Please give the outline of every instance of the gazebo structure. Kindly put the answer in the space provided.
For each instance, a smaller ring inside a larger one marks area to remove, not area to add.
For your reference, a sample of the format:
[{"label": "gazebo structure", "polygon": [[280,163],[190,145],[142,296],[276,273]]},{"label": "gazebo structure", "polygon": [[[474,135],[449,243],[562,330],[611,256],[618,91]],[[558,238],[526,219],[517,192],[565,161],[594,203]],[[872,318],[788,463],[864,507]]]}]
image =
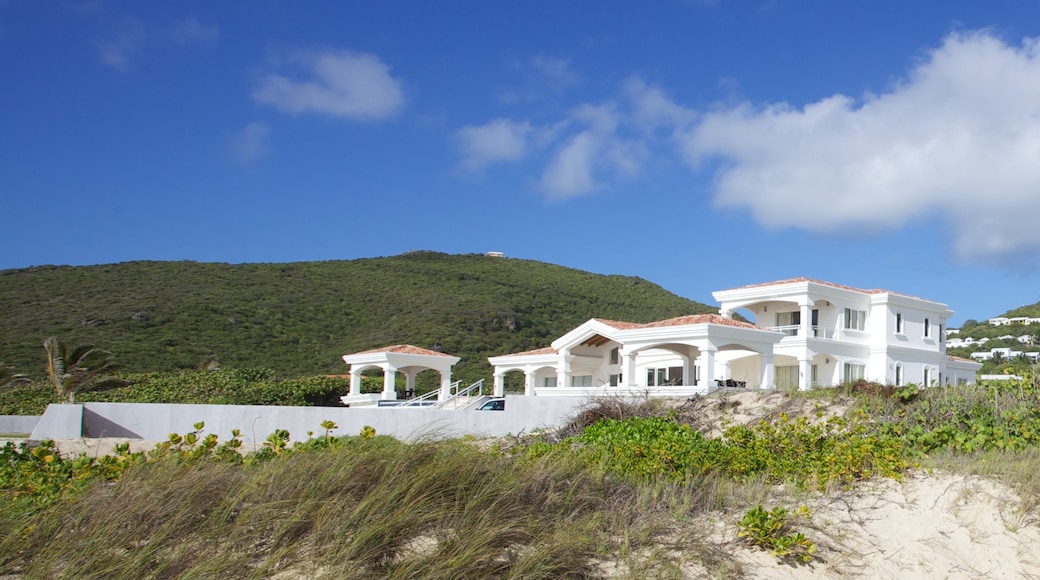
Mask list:
[{"label": "gazebo structure", "polygon": [[415,377],[424,370],[431,369],[440,373],[441,380],[437,400],[445,400],[450,397],[451,371],[453,365],[459,362],[460,358],[446,354],[410,345],[394,345],[342,356],[344,362],[350,365],[350,390],[348,395],[342,398],[345,403],[359,402],[371,399],[361,393],[361,379],[363,371],[373,368],[380,368],[383,372],[384,384],[380,399],[385,400],[397,400],[397,393],[395,387],[396,372],[402,372],[406,377],[405,393],[414,393]]}]

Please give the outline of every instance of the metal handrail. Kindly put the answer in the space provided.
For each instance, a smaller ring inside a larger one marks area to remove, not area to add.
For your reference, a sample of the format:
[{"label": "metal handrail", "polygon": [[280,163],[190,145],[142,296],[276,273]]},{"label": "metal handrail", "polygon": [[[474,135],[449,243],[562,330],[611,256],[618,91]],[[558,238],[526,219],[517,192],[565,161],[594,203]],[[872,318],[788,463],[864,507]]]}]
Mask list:
[{"label": "metal handrail", "polygon": [[[462,390],[458,390],[447,399],[440,404],[441,408],[447,408],[448,403],[453,403],[453,409],[458,409],[458,402],[460,398],[464,396],[469,397],[474,389],[478,389],[478,394],[482,394],[483,386],[485,379],[481,379]],[[458,381],[452,385],[454,386],[458,385],[461,381]]]},{"label": "metal handrail", "polygon": [[[439,389],[435,389],[427,393],[418,397],[409,400],[397,406],[399,407],[420,406],[425,402],[439,395]],[[457,389],[461,381],[456,381],[449,387],[449,391],[453,388]]]}]

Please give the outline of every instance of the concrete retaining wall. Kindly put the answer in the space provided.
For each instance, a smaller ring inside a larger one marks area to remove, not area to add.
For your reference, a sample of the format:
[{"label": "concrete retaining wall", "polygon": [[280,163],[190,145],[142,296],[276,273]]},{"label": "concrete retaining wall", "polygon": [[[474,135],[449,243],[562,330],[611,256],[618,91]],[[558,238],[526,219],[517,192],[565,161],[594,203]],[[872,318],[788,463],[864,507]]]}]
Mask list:
[{"label": "concrete retaining wall", "polygon": [[41,418],[40,416],[16,416],[0,415],[0,433],[11,434],[27,434],[32,432]]},{"label": "concrete retaining wall", "polygon": [[507,395],[505,411],[449,410],[422,408],[372,408],[194,405],[111,403],[58,404],[49,406],[30,437],[34,440],[88,437],[125,437],[159,441],[167,439],[170,433],[184,433],[193,430],[193,423],[205,422],[205,433],[216,433],[222,442],[230,437],[232,429],[240,430],[244,442],[260,443],[276,429],[288,429],[292,441],[306,440],[308,431],[323,435],[320,423],[326,420],[334,421],[338,426],[331,435],[357,435],[364,426],[372,426],[379,435],[389,435],[402,440],[425,438],[449,438],[470,435],[478,437],[496,437],[558,426],[577,413],[578,408],[590,401],[587,397],[532,397]]}]

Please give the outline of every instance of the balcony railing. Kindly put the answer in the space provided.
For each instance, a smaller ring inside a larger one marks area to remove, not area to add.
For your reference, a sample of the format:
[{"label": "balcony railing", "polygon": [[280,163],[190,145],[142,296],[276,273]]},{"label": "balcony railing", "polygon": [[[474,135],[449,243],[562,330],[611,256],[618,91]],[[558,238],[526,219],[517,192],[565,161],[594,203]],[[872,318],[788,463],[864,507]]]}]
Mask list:
[{"label": "balcony railing", "polygon": [[[831,340],[835,339],[836,334],[834,330],[817,326],[811,326],[811,337],[820,338]],[[766,327],[770,330],[778,331],[782,333],[786,336],[799,336],[801,327],[798,325],[786,325],[782,326]]]}]

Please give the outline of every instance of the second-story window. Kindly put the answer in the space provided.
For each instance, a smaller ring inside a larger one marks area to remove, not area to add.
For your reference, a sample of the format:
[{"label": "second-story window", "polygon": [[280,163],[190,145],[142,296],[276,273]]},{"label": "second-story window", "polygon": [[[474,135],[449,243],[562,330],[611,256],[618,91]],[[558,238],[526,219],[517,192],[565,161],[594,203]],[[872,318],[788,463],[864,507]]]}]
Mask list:
[{"label": "second-story window", "polygon": [[927,318],[925,318],[924,323],[924,337],[928,339],[931,335],[931,329],[930,320]]},{"label": "second-story window", "polygon": [[904,324],[903,317],[901,313],[896,313],[895,330],[896,334],[904,334]]},{"label": "second-story window", "polygon": [[865,330],[866,312],[861,310],[857,310],[849,308],[844,308],[844,329]]},{"label": "second-story window", "polygon": [[615,347],[610,350],[608,364],[614,365],[619,363],[619,347]]}]

